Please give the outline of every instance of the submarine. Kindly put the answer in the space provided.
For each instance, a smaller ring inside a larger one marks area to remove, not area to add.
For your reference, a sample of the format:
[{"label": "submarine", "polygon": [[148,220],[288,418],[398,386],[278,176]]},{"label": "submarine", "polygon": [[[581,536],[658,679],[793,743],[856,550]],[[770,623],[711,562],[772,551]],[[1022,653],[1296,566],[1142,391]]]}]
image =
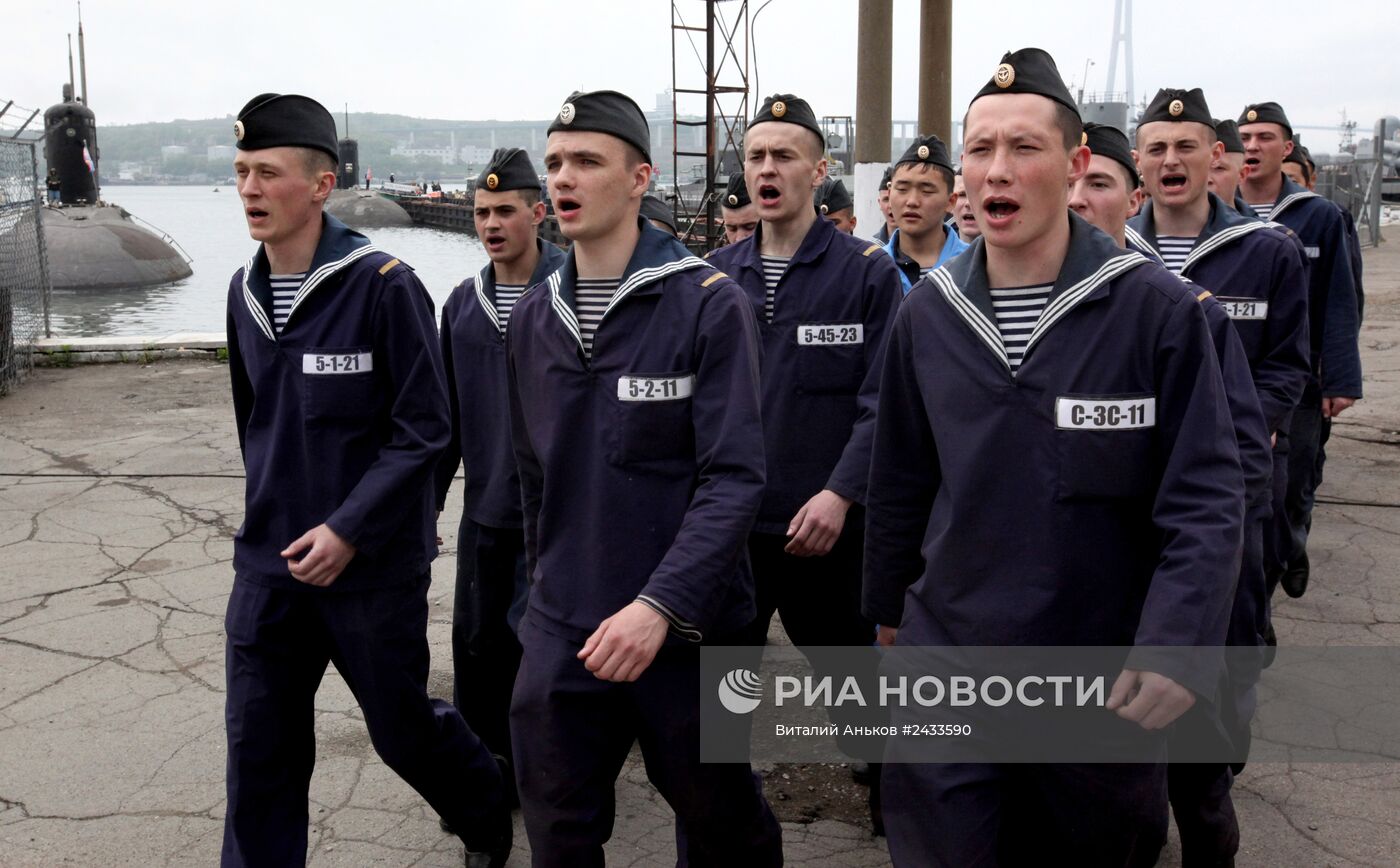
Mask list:
[{"label": "submarine", "polygon": [[[85,56],[82,65],[83,98],[75,95],[70,49],[70,81],[63,86],[62,101],[44,112],[44,153],[50,177],[58,182],[58,202],[49,201],[41,211],[49,273],[53,288],[64,290],[139,288],[174,282],[191,276],[190,260],[179,250],[173,239],[139,224],[129,211],[101,199],[99,181],[100,150],[97,145],[95,113],[87,106]],[[80,58],[84,53],[81,21],[79,25]]]},{"label": "submarine", "polygon": [[[355,229],[386,227],[409,226],[413,224],[412,218],[399,204],[368,189],[363,189],[357,184],[360,173],[358,166],[358,141],[347,136],[338,140],[339,162],[337,173],[337,188],[331,194],[325,205],[325,211],[350,227]],[[345,125],[348,133],[348,111]]]}]

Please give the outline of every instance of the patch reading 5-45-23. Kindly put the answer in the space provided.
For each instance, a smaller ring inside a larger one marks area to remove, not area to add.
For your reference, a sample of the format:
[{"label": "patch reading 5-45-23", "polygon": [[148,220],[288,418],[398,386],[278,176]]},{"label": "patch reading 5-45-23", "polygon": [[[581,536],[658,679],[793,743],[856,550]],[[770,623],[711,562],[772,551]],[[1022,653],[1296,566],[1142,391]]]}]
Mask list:
[{"label": "patch reading 5-45-23", "polygon": [[304,353],[303,358],[303,374],[351,374],[373,371],[372,352],[352,352],[350,353]]},{"label": "patch reading 5-45-23", "polygon": [[797,344],[803,346],[833,346],[862,344],[864,340],[863,323],[805,324],[797,326]]},{"label": "patch reading 5-45-23", "polygon": [[1268,301],[1254,298],[1231,298],[1217,296],[1217,300],[1230,318],[1236,320],[1266,320],[1268,311]]},{"label": "patch reading 5-45-23", "polygon": [[1069,430],[1128,430],[1155,427],[1156,400],[1154,395],[1117,399],[1103,399],[1068,397],[1059,397],[1056,401],[1056,428]]},{"label": "patch reading 5-45-23", "polygon": [[689,374],[683,375],[649,376],[624,375],[619,378],[617,388],[617,398],[622,401],[663,401],[684,399],[690,397],[693,390],[694,376]]}]

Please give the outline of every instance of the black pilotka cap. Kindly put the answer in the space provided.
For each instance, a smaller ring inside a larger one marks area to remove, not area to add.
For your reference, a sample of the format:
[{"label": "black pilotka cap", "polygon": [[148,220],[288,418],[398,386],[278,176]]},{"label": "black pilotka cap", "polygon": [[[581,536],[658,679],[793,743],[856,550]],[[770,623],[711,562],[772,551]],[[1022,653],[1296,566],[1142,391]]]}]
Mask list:
[{"label": "black pilotka cap", "polygon": [[727,190],[721,201],[722,206],[733,209],[741,208],[751,204],[751,199],[748,193],[743,172],[739,172],[730,175],[728,179]]},{"label": "black pilotka cap", "polygon": [[677,226],[674,212],[671,207],[655,196],[649,194],[642,197],[640,209],[640,215],[643,219],[660,221],[668,226],[674,235],[677,231]]},{"label": "black pilotka cap", "polygon": [[1283,162],[1291,162],[1306,166],[1311,170],[1315,165],[1311,157],[1309,149],[1302,145],[1301,141],[1299,136],[1295,134],[1292,138],[1294,146],[1290,153],[1283,158]]},{"label": "black pilotka cap", "polygon": [[888,190],[892,182],[894,170],[894,166],[888,166],[882,175],[879,187],[879,191],[883,191]]},{"label": "black pilotka cap", "polygon": [[841,180],[827,177],[814,192],[814,205],[823,215],[841,211],[853,207],[853,198]]},{"label": "black pilotka cap", "polygon": [[1293,129],[1282,107],[1277,102],[1265,102],[1247,105],[1237,120],[1239,126],[1256,123],[1273,123],[1282,126],[1285,130],[1288,137],[1292,137]]},{"label": "black pilotka cap", "polygon": [[817,135],[824,149],[826,145],[825,137],[813,111],[807,102],[791,94],[776,94],[766,98],[761,108],[748,125],[749,130],[759,123],[772,122],[783,122],[792,123],[807,128]]},{"label": "black pilotka cap", "polygon": [[908,164],[924,164],[943,168],[952,173],[953,167],[945,143],[935,135],[931,135],[923,137],[916,137],[909,147],[898,160],[893,168]]},{"label": "black pilotka cap", "polygon": [[293,94],[264,93],[253,98],[240,111],[234,125],[236,147],[241,150],[257,150],[275,147],[303,147],[323,151],[339,162],[338,143],[334,118],[324,106],[309,97]]},{"label": "black pilotka cap", "polygon": [[1128,171],[1134,189],[1141,185],[1139,173],[1133,158],[1127,137],[1123,132],[1112,126],[1090,122],[1084,125],[1085,143],[1092,154],[1109,158],[1119,163]]},{"label": "black pilotka cap", "polygon": [[538,175],[524,150],[517,148],[498,148],[493,153],[489,162],[476,180],[476,188],[491,191],[528,190],[539,190],[540,184]]},{"label": "black pilotka cap", "polygon": [[1139,120],[1139,127],[1147,123],[1160,122],[1192,122],[1207,125],[1214,133],[1215,125],[1201,88],[1189,89],[1163,88],[1158,91]]},{"label": "black pilotka cap", "polygon": [[562,105],[555,119],[546,130],[548,134],[559,132],[596,132],[611,135],[636,147],[642,154],[646,162],[650,163],[650,131],[644,113],[632,99],[617,91],[573,92]]},{"label": "black pilotka cap", "polygon": [[1040,48],[1024,48],[1017,51],[1005,53],[990,79],[974,97],[971,102],[990,95],[1031,93],[1048,98],[1066,107],[1078,115],[1078,106],[1068,91],[1052,57]]},{"label": "black pilotka cap", "polygon": [[1224,144],[1225,153],[1244,153],[1243,145],[1236,122],[1228,119],[1215,121],[1215,127],[1218,140]]}]

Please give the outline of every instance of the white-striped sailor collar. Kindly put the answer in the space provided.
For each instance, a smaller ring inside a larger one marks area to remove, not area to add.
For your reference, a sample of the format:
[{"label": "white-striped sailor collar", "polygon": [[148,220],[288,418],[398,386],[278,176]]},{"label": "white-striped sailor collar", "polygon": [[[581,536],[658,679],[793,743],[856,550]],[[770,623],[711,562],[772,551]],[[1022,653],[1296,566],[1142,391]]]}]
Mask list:
[{"label": "white-striped sailor collar", "polygon": [[[1258,230],[1268,228],[1268,223],[1243,216],[1227,205],[1212,192],[1207,192],[1209,207],[1207,221],[1197,238],[1181,269],[1182,276],[1200,260]],[[1144,247],[1154,251],[1152,258],[1160,260],[1160,256],[1156,255],[1155,221],[1153,204],[1150,200],[1143,205],[1139,214],[1131,220],[1124,234],[1130,239],[1130,246],[1145,253]]]},{"label": "white-striped sailor collar", "polygon": [[[477,276],[475,282],[475,294],[479,304],[498,332],[501,328],[499,312],[495,302],[495,284],[493,263],[489,259]],[[543,281],[561,265],[565,254],[555,245],[537,237],[536,245],[539,255],[534,269],[525,287],[527,289]]]},{"label": "white-striped sailor collar", "polygon": [[1273,223],[1282,213],[1295,204],[1319,195],[1298,185],[1285,175],[1280,190],[1279,197],[1265,220]]},{"label": "white-striped sailor collar", "polygon": [[[323,213],[321,236],[310,268],[288,311],[287,322],[290,323],[297,310],[310,295],[329,278],[352,263],[379,250],[365,236],[351,229],[335,218]],[[242,286],[244,300],[251,317],[268,340],[277,341],[277,335],[267,309],[259,298],[259,294],[270,299],[271,291],[268,281],[269,264],[262,244],[244,266]]]},{"label": "white-striped sailor collar", "polygon": [[[1067,212],[1071,226],[1070,242],[1066,257],[1041,315],[1029,337],[1022,362],[1023,367],[1042,337],[1072,310],[1083,302],[1106,295],[1110,281],[1150,260],[1136,251],[1120,249],[1115,240],[1071,212]],[[987,280],[985,239],[978,237],[966,252],[926,276],[974,334],[1010,372],[1010,362],[996,321]]]},{"label": "white-striped sailor collar", "polygon": [[[621,278],[618,288],[603,313],[599,324],[627,297],[655,290],[665,277],[698,267],[714,269],[710,264],[692,254],[674,238],[639,218],[641,235]],[[559,266],[545,281],[551,297],[551,307],[582,350],[583,343],[574,306],[577,269],[574,250],[570,249]]]}]

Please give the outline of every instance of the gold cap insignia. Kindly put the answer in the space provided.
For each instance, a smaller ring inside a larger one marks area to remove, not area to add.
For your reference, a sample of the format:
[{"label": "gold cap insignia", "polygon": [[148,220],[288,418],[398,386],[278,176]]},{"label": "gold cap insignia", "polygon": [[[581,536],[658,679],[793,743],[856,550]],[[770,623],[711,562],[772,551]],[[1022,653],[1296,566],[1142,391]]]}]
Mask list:
[{"label": "gold cap insignia", "polygon": [[1088,141],[1087,132],[1082,130],[1081,135],[1081,146],[1087,146]]},{"label": "gold cap insignia", "polygon": [[927,145],[920,145],[916,152],[919,159],[923,160],[929,158],[930,151]]},{"label": "gold cap insignia", "polygon": [[235,121],[234,126],[234,133],[236,140],[241,141],[244,139],[246,133],[244,125],[242,121]]},{"label": "gold cap insignia", "polygon": [[490,190],[495,190],[499,186],[500,180],[496,173],[489,173],[486,179],[486,187]]},{"label": "gold cap insignia", "polygon": [[820,214],[826,215],[829,210],[829,206],[826,204],[822,204],[820,207]]},{"label": "gold cap insignia", "polygon": [[727,203],[732,207],[737,207],[739,202],[738,196],[734,194],[730,194],[727,198]]},{"label": "gold cap insignia", "polygon": [[1174,99],[1169,103],[1168,110],[1169,114],[1173,117],[1179,117],[1184,111],[1185,107],[1183,101],[1179,99]]},{"label": "gold cap insignia", "polygon": [[1009,87],[1014,83],[1016,74],[1014,69],[1010,63],[1002,63],[997,68],[994,74],[993,79],[996,85],[1003,89]]},{"label": "gold cap insignia", "polygon": [[787,107],[784,101],[779,100],[772,103],[771,112],[774,118],[782,118],[787,112]]},{"label": "gold cap insignia", "polygon": [[1250,109],[1246,114],[1246,120],[1249,122],[1253,122],[1257,120],[1258,114],[1256,110]]},{"label": "gold cap insignia", "polygon": [[569,125],[574,121],[576,114],[575,106],[569,102],[565,102],[561,108],[559,114],[559,121],[565,125]]}]

